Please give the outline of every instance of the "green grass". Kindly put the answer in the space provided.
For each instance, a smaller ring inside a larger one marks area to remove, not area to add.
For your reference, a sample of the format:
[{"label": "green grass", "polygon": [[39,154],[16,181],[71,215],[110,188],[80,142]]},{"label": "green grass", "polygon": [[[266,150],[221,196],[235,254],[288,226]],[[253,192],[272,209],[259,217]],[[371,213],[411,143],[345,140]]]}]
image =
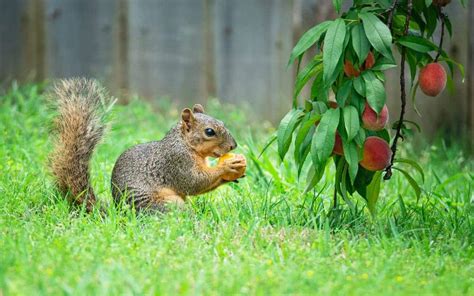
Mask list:
[{"label": "green grass", "polygon": [[[353,196],[357,213],[351,213],[344,204],[338,214],[330,214],[334,172],[332,167],[313,192],[303,195],[305,182],[296,178],[294,164],[289,160],[280,164],[274,147],[270,147],[261,157],[257,157],[272,131],[270,125],[245,117],[247,113],[214,101],[208,104],[208,112],[224,120],[234,133],[240,145],[239,151],[251,159],[247,178],[238,184],[224,186],[209,194],[193,198],[184,211],[174,210],[164,215],[137,215],[126,207],[116,207],[111,204],[109,181],[114,161],[124,149],[134,144],[161,138],[178,116],[178,111],[165,100],[155,107],[136,101],[126,106],[116,106],[112,115],[112,128],[94,156],[92,172],[94,186],[104,203],[109,203],[107,215],[91,214],[70,207],[56,192],[47,169],[47,155],[51,147],[49,137],[53,113],[41,95],[39,86],[33,85],[13,89],[0,98],[0,242],[0,295],[25,294],[261,294],[407,295],[474,295],[473,160],[455,147],[446,147],[442,141],[418,151],[404,142],[400,155],[418,160],[425,169],[426,179],[422,187],[424,193],[418,202],[407,181],[397,174],[383,185],[376,218],[371,217],[362,198]],[[419,182],[419,175],[412,173]]]}]

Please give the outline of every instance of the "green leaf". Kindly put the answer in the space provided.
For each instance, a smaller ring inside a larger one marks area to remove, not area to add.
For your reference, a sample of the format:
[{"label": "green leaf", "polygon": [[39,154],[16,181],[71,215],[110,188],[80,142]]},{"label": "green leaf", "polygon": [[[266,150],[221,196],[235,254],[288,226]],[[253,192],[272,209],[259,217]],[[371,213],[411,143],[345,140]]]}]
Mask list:
[{"label": "green leaf", "polygon": [[380,63],[376,65],[372,68],[372,70],[377,71],[384,71],[388,69],[390,69],[398,66],[395,64],[390,63],[384,64],[385,63]]},{"label": "green leaf", "polygon": [[389,29],[378,17],[371,13],[367,12],[360,12],[359,17],[361,18],[366,35],[369,41],[373,48],[389,59],[393,61],[393,57],[391,49],[392,37],[391,33]]},{"label": "green leaf", "polygon": [[424,183],[425,177],[424,172],[422,168],[416,161],[408,159],[402,158],[396,158],[394,161],[394,163],[403,163],[409,165],[418,171]]},{"label": "green leaf", "polygon": [[360,128],[359,114],[358,114],[357,110],[354,106],[348,105],[343,108],[343,111],[344,123],[347,134],[348,141],[351,141],[357,134]]},{"label": "green leaf", "polygon": [[329,27],[325,36],[324,43],[323,65],[324,81],[325,85],[328,86],[333,82],[331,80],[336,69],[343,52],[344,48],[344,41],[346,33],[346,26],[344,20],[339,18],[332,22]]},{"label": "green leaf", "polygon": [[326,166],[327,162],[325,162],[316,166],[310,167],[307,177],[307,185],[303,194],[305,194],[315,187],[316,185],[321,179],[324,173],[324,170]]},{"label": "green leaf", "polygon": [[345,80],[342,84],[340,88],[338,90],[336,94],[336,100],[339,106],[344,106],[346,101],[350,94],[352,87],[352,80]]},{"label": "green leaf", "polygon": [[380,192],[381,183],[382,177],[382,173],[383,172],[379,171],[375,173],[373,178],[371,182],[367,187],[367,204],[368,208],[372,215],[375,215],[376,211],[376,204],[378,200]]},{"label": "green leaf", "polygon": [[344,157],[346,160],[349,166],[349,174],[351,182],[351,184],[354,184],[355,178],[356,178],[359,166],[359,155],[358,151],[357,146],[354,142],[354,141],[347,142],[343,140],[342,144],[343,144]]},{"label": "green leaf", "polygon": [[298,42],[293,49],[291,53],[289,61],[288,66],[290,65],[308,49],[318,41],[321,37],[327,30],[332,21],[325,21],[310,29],[302,35]]},{"label": "green leaf", "polygon": [[321,115],[325,113],[328,109],[328,107],[326,103],[320,101],[317,101],[313,102],[313,109],[315,114]]},{"label": "green leaf", "polygon": [[278,144],[278,150],[281,160],[283,160],[288,150],[291,143],[292,137],[293,132],[300,121],[304,113],[298,109],[293,109],[288,113],[287,113],[280,123],[277,134],[278,140],[277,138]]},{"label": "green leaf", "polygon": [[[362,96],[353,88],[351,91],[351,94],[350,105],[355,106],[358,111],[358,112],[360,116],[363,112],[365,108],[366,99]],[[364,87],[365,89],[365,84],[361,77],[362,84]]]},{"label": "green leaf", "polygon": [[445,61],[448,65],[450,68],[451,72],[451,76],[453,76],[453,72],[451,69],[455,66],[457,66],[460,72],[462,79],[464,79],[465,75],[465,73],[464,66],[461,64],[448,57],[440,57],[439,61]]},{"label": "green leaf", "polygon": [[429,38],[432,36],[436,28],[437,24],[437,8],[435,7],[429,7],[425,9],[424,9],[423,13],[426,21],[426,37]]},{"label": "green leaf", "polygon": [[[312,135],[310,132],[311,129],[315,129],[315,123],[322,117],[319,115],[312,115],[308,113],[303,119],[296,136],[295,140],[295,144],[294,157],[297,164],[299,168],[302,166],[309,151]],[[297,171],[300,173],[300,169]]]},{"label": "green leaf", "polygon": [[418,52],[425,53],[427,53],[431,51],[436,51],[438,47],[431,42],[424,38],[416,36],[403,36],[403,37],[398,38],[397,43],[409,48]]},{"label": "green leaf", "polygon": [[322,64],[321,63],[320,59],[316,58],[309,63],[309,64],[305,66],[301,72],[299,72],[296,78],[295,85],[294,96],[294,100],[297,100],[296,99],[303,88],[309,80],[317,74],[317,72],[322,70],[322,68],[317,66]]},{"label": "green leaf", "polygon": [[367,199],[367,186],[372,182],[375,172],[369,171],[365,169],[361,166],[359,164],[359,167],[355,182],[354,183],[354,188],[366,201]]},{"label": "green leaf", "polygon": [[334,7],[337,13],[340,13],[341,7],[343,0],[332,0]]},{"label": "green leaf", "polygon": [[425,4],[427,8],[428,7],[432,4],[432,0],[425,0]]},{"label": "green leaf", "polygon": [[411,186],[414,190],[418,201],[421,196],[421,189],[415,179],[406,171],[402,169],[395,167],[391,167],[395,170],[397,170],[401,172],[407,180]]},{"label": "green leaf", "polygon": [[366,94],[368,103],[377,114],[379,114],[385,104],[386,98],[386,92],[383,83],[379,80],[376,77],[372,71],[365,71],[361,74],[365,82],[366,88]]},{"label": "green leaf", "polygon": [[370,48],[370,44],[366,36],[363,25],[359,23],[353,27],[351,31],[352,41],[352,46],[359,59],[361,65],[364,62],[369,52]]},{"label": "green leaf", "polygon": [[314,134],[315,130],[315,126],[310,127],[310,128],[303,141],[298,152],[298,159],[299,163],[297,163],[298,173],[298,178],[300,177],[304,164],[308,154],[309,154],[311,147],[312,138]]},{"label": "green leaf", "polygon": [[317,165],[324,162],[328,159],[332,152],[334,147],[336,130],[339,123],[340,112],[339,108],[335,109],[328,109],[323,115],[319,123],[313,136],[311,151],[314,165]]},{"label": "green leaf", "polygon": [[365,143],[366,135],[365,130],[362,128],[361,130],[360,128],[355,138],[354,139],[355,142],[358,146],[363,147],[364,141]]},{"label": "green leaf", "polygon": [[340,191],[343,198],[346,203],[349,207],[352,213],[356,212],[355,211],[355,208],[352,202],[348,196],[347,195],[347,188],[346,184],[347,176],[348,166],[345,162],[344,165],[340,180]]},{"label": "green leaf", "polygon": [[409,49],[407,50],[406,51],[406,60],[409,66],[411,78],[411,82],[413,85],[413,82],[416,76],[417,70],[417,64],[418,62],[417,57],[418,53]]},{"label": "green leaf", "polygon": [[384,57],[380,57],[382,58],[378,58],[375,64],[371,69],[371,70],[376,71],[383,71],[397,66],[398,65],[391,60]]},{"label": "green leaf", "polygon": [[329,90],[328,89],[324,84],[323,77],[323,73],[322,71],[318,71],[313,82],[311,89],[311,99],[323,102],[327,102],[328,98],[329,93],[328,95]]},{"label": "green leaf", "polygon": [[267,141],[260,153],[258,157],[259,159],[262,155],[268,148],[269,147],[277,140],[277,137],[274,133]]},{"label": "green leaf", "polygon": [[364,81],[361,75],[353,80],[353,84],[354,88],[358,94],[365,98],[366,95],[366,86]]},{"label": "green leaf", "polygon": [[452,25],[450,20],[448,16],[446,14],[445,17],[445,23],[446,29],[447,29],[450,36],[451,38],[452,36]]}]

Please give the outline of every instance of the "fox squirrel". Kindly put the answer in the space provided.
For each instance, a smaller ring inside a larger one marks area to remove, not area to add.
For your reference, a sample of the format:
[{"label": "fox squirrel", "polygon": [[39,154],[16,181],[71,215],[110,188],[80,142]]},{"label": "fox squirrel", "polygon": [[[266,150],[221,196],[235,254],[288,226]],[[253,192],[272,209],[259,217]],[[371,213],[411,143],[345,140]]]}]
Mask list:
[{"label": "fox squirrel", "polygon": [[[181,111],[181,120],[166,135],[162,140],[137,145],[130,148],[121,154],[114,166],[111,180],[112,192],[115,202],[126,196],[126,202],[134,205],[137,210],[148,208],[161,210],[168,203],[183,204],[187,195],[198,195],[212,190],[229,181],[225,176],[231,174],[239,174],[246,166],[245,157],[227,159],[214,167],[208,167],[206,157],[219,157],[236,148],[237,143],[222,122],[204,113],[203,107],[197,103],[192,109],[186,108]],[[65,79],[56,83],[50,95],[56,104],[59,113],[55,120],[55,125],[58,135],[54,143],[54,149],[50,156],[51,168],[59,190],[68,197],[72,203],[85,206],[88,211],[92,210],[96,202],[96,197],[90,183],[89,164],[93,151],[103,136],[107,126],[104,119],[105,107],[113,105],[105,90],[95,80],[79,79]]]}]

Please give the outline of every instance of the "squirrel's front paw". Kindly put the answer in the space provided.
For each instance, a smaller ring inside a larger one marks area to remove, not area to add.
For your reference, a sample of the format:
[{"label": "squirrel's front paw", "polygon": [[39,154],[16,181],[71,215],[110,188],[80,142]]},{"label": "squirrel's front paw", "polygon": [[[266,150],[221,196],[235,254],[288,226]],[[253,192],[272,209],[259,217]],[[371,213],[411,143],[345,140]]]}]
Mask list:
[{"label": "squirrel's front paw", "polygon": [[244,156],[242,155],[234,155],[232,158],[226,159],[219,164],[222,168],[224,172],[221,178],[228,181],[232,181],[237,179],[241,177],[245,174],[246,166],[246,160]]}]

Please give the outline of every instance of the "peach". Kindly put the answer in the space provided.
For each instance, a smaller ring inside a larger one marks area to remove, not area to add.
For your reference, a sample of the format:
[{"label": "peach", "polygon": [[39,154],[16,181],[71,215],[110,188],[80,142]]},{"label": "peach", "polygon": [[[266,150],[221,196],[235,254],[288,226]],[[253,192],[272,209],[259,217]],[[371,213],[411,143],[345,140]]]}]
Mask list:
[{"label": "peach", "polygon": [[363,149],[363,159],[359,162],[361,166],[370,171],[376,171],[385,169],[391,163],[392,152],[390,148],[388,143],[383,139],[375,136],[371,136],[366,138]]},{"label": "peach", "polygon": [[[246,167],[243,167],[239,169],[237,173],[232,173],[226,174],[222,177],[224,180],[231,181],[235,180],[241,177],[245,174]],[[231,153],[227,153],[225,154],[219,158],[218,163],[218,165],[221,165],[224,161],[228,159],[239,158],[245,160],[245,159],[244,155]]]},{"label": "peach", "polygon": [[373,67],[375,63],[375,58],[372,52],[370,50],[365,61],[365,66],[364,70],[369,69]]},{"label": "peach", "polygon": [[356,70],[353,65],[349,60],[346,60],[344,63],[344,73],[349,77],[357,77],[360,75],[360,71]]},{"label": "peach", "polygon": [[341,156],[343,155],[343,151],[342,140],[338,132],[336,130],[335,140],[335,144],[333,150],[333,154],[341,155]]},{"label": "peach", "polygon": [[329,101],[328,104],[330,108],[334,109],[338,108],[338,103],[333,101]]},{"label": "peach", "polygon": [[363,110],[362,117],[363,127],[367,129],[368,130],[374,131],[378,131],[383,129],[387,123],[389,119],[389,115],[387,106],[385,104],[383,107],[380,113],[378,114],[371,108],[367,102],[365,104],[364,112]]},{"label": "peach", "polygon": [[352,63],[348,60],[345,61],[344,66],[344,73],[349,77],[358,77],[363,70],[369,69],[373,67],[375,63],[375,58],[372,52],[370,50],[364,62],[361,67],[361,71],[357,70]]},{"label": "peach", "polygon": [[421,89],[426,95],[434,97],[443,91],[446,85],[446,73],[444,69],[440,64],[436,63],[430,63],[421,69],[419,75],[419,85]]}]

